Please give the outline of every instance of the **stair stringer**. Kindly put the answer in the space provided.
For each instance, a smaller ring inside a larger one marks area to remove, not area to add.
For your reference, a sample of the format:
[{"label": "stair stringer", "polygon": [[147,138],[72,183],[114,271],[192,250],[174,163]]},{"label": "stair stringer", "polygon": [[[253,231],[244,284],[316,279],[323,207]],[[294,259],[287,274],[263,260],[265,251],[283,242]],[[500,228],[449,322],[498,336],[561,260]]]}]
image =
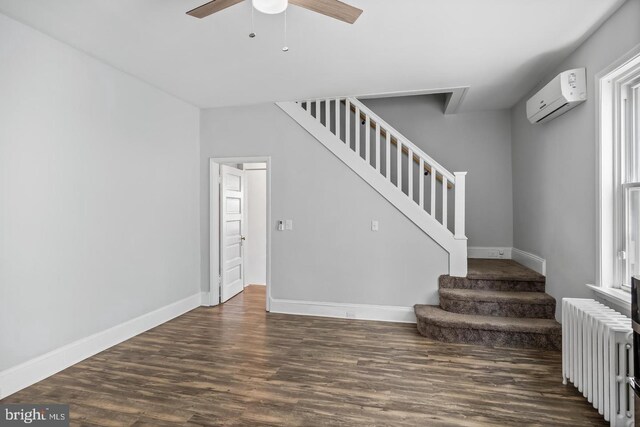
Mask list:
[{"label": "stair stringer", "polygon": [[301,126],[387,200],[449,254],[449,276],[465,277],[467,273],[467,238],[458,238],[424,210],[420,209],[418,205],[403,192],[368,164],[364,159],[357,155],[329,130],[305,111],[296,102],[276,102],[278,106]]}]

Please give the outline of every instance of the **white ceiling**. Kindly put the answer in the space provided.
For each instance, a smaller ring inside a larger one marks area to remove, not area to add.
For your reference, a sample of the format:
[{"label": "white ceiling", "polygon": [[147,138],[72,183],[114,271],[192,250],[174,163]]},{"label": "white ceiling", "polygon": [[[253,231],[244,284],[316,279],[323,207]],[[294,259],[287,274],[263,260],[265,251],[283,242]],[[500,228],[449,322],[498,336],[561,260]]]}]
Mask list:
[{"label": "white ceiling", "polygon": [[201,20],[184,14],[207,0],[0,0],[0,12],[42,31],[199,107],[212,107],[344,95],[357,95],[463,86],[471,86],[460,110],[496,109],[510,107],[525,94],[554,66],[574,49],[584,37],[624,1],[613,0],[346,0],[365,11],[353,26],[294,6],[288,9],[288,52],[283,54],[283,16],[255,15],[257,38],[249,39],[251,9],[248,1]]}]

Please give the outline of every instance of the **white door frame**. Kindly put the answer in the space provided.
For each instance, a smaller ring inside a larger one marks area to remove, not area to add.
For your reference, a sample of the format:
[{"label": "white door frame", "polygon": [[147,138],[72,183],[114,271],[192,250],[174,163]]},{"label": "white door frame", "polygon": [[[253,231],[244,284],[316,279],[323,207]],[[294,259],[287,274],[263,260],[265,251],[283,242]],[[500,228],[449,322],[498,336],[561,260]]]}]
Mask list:
[{"label": "white door frame", "polygon": [[271,236],[273,225],[271,222],[271,156],[259,156],[257,157],[224,157],[210,158],[210,174],[209,178],[210,190],[210,216],[209,220],[210,232],[210,240],[209,244],[210,250],[210,273],[209,294],[210,298],[209,305],[213,306],[220,304],[220,285],[218,279],[220,271],[219,259],[220,261],[219,243],[220,189],[218,183],[220,172],[219,164],[224,163],[252,163],[265,162],[267,166],[266,175],[266,213],[267,217],[266,254],[266,311],[270,311],[271,289]]}]

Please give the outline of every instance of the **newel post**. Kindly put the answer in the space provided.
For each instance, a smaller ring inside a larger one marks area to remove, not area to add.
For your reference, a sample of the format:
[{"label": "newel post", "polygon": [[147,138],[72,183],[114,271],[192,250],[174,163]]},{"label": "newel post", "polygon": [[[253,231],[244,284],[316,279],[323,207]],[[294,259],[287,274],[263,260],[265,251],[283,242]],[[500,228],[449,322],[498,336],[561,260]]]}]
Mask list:
[{"label": "newel post", "polygon": [[455,222],[454,237],[457,239],[466,239],[465,230],[465,192],[466,176],[467,172],[454,172],[455,180]]}]

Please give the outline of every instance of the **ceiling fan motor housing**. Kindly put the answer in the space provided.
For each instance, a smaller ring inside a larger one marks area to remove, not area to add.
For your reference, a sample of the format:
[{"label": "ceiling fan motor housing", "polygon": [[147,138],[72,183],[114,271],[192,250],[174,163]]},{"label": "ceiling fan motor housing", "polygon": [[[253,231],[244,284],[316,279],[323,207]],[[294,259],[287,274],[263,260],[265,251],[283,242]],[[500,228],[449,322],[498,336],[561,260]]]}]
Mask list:
[{"label": "ceiling fan motor housing", "polygon": [[278,14],[284,12],[287,8],[288,4],[288,0],[252,0],[252,4],[254,8],[260,12],[267,14]]}]

